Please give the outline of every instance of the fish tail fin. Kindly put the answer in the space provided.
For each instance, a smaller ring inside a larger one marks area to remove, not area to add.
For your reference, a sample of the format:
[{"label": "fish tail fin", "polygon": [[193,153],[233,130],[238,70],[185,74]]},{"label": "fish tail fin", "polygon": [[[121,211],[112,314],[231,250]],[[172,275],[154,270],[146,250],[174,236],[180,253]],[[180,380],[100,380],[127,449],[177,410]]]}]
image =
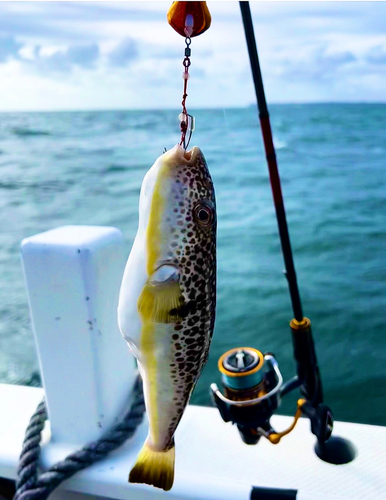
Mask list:
[{"label": "fish tail fin", "polygon": [[155,486],[155,487],[164,489],[166,491],[170,490],[173,484],[174,478],[175,448],[174,444],[169,450],[163,451],[155,451],[149,446],[148,441],[146,441],[138,456],[135,464],[129,475],[129,483],[143,483]]}]

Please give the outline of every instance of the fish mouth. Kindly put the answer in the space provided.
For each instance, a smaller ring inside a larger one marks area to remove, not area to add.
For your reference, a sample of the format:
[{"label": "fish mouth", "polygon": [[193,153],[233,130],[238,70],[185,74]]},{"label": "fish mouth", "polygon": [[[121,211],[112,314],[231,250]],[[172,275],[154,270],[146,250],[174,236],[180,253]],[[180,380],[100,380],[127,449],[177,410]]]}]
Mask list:
[{"label": "fish mouth", "polygon": [[193,152],[194,149],[198,149],[195,147],[190,150],[185,150],[183,153],[184,158],[189,161],[191,159]]},{"label": "fish mouth", "polygon": [[182,146],[178,145],[177,148],[176,152],[177,156],[180,161],[180,163],[186,165],[190,165],[188,166],[195,164],[197,158],[200,154],[202,155],[200,148],[196,146],[193,147],[189,150],[185,150]]},{"label": "fish mouth", "polygon": [[168,163],[170,167],[187,166],[192,166],[196,164],[198,157],[203,155],[199,147],[195,146],[189,150],[185,150],[181,145],[177,144],[174,148],[164,153],[164,157],[166,162]]}]

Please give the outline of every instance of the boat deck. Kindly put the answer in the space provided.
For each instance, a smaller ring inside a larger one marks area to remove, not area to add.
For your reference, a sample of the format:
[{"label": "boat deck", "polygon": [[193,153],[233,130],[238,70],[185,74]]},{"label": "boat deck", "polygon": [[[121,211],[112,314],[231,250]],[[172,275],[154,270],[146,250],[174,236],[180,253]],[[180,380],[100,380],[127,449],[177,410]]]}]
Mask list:
[{"label": "boat deck", "polygon": [[[176,440],[176,471],[174,487],[169,493],[144,485],[132,485],[127,482],[128,474],[147,434],[147,422],[142,424],[133,438],[108,458],[75,475],[60,486],[59,490],[51,495],[50,500],[92,500],[87,495],[111,499],[128,500],[145,500],[166,498],[182,500],[239,500],[251,498],[252,486],[297,490],[296,500],[337,500],[342,499],[359,500],[380,500],[385,498],[386,484],[386,428],[359,424],[336,422],[334,434],[351,440],[358,450],[358,455],[352,463],[338,466],[322,462],[314,452],[315,437],[310,432],[308,419],[301,418],[294,431],[283,439],[279,445],[273,445],[263,438],[257,446],[247,446],[241,440],[236,428],[223,422],[217,410],[213,408],[189,406],[177,431]],[[43,389],[19,386],[0,385],[0,398],[3,410],[0,415],[0,477],[15,479],[17,466],[25,429],[32,414],[43,396]],[[49,467],[80,446],[50,442],[50,427],[48,423],[44,432],[44,446],[42,456],[42,468]],[[277,429],[285,429],[292,421],[292,417],[274,416],[271,420]]]}]

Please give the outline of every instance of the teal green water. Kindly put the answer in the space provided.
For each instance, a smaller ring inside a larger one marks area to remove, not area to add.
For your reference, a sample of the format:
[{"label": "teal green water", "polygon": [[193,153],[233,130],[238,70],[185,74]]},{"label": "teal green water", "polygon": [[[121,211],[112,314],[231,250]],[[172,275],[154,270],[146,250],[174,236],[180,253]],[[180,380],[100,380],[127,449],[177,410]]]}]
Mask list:
[{"label": "teal green water", "polygon": [[[311,319],[327,402],[340,420],[386,425],[386,104],[321,105],[273,105],[270,109],[289,227],[305,314]],[[19,255],[21,238],[65,224],[114,225],[122,230],[128,255],[136,231],[139,190],[144,174],[166,147],[171,148],[178,140],[178,110],[145,112],[131,111],[52,113],[17,113],[0,115],[0,382],[38,385],[40,380]],[[196,117],[196,129],[192,142],[203,149],[215,184],[218,208],[218,303],[215,333],[209,360],[193,396],[193,404],[210,404],[208,388],[211,381],[218,381],[217,358],[233,346],[246,345],[275,353],[286,378],[293,376],[295,368],[288,324],[292,316],[286,281],[282,275],[283,263],[256,108],[237,110],[191,110]],[[294,413],[296,400],[295,394],[281,408],[284,413]]]}]

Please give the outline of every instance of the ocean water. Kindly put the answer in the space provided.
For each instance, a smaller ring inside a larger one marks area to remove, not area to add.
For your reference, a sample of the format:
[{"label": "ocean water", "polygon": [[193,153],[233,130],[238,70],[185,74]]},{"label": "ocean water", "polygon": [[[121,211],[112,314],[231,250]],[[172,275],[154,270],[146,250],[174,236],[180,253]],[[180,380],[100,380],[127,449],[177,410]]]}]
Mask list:
[{"label": "ocean water", "polygon": [[[312,105],[271,105],[270,112],[295,262],[305,315],[311,318],[327,405],[331,406],[338,420],[386,425],[386,104],[317,104]],[[22,238],[65,224],[114,225],[122,230],[128,255],[136,231],[139,190],[144,174],[165,147],[170,148],[178,141],[178,110],[44,113],[7,113],[0,116],[0,383],[40,385],[40,378],[19,254],[19,245]],[[275,353],[285,378],[292,377],[295,369],[288,323],[292,318],[268,176],[255,106],[247,109],[190,110],[196,117],[196,128],[192,142],[203,149],[215,184],[218,208],[218,301],[216,327],[209,360],[192,398],[194,404],[210,405],[208,384],[219,379],[216,360],[224,351],[236,346],[247,345]],[[296,399],[294,395],[287,397],[280,411],[289,414],[295,411]]]}]

